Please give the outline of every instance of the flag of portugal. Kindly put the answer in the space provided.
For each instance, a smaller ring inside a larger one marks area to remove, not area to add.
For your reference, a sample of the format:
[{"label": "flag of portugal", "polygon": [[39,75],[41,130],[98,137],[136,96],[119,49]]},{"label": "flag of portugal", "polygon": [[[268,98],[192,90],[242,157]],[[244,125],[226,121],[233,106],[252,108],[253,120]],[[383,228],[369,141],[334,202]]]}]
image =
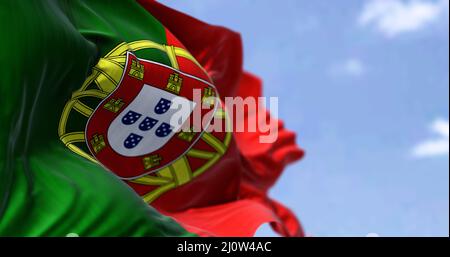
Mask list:
[{"label": "flag of portugal", "polygon": [[[150,0],[135,1],[69,0],[25,1],[6,0],[0,3],[0,63],[0,236],[65,236],[73,233],[83,236],[252,236],[261,224],[270,223],[277,232],[285,236],[302,236],[303,232],[297,219],[289,209],[266,195],[281,174],[286,165],[302,157],[303,151],[295,144],[295,134],[285,129],[281,121],[275,122],[279,137],[273,144],[263,144],[258,141],[259,132],[234,133],[230,129],[230,111],[222,104],[225,97],[261,97],[261,80],[242,70],[242,47],[239,35],[225,28],[209,25]],[[206,124],[222,121],[224,129],[215,131],[192,127],[180,130],[196,112]],[[262,105],[245,111],[245,120],[256,116],[271,119]],[[179,126],[171,123],[176,103],[183,115]],[[200,97],[195,97],[193,92],[199,92]]]}]

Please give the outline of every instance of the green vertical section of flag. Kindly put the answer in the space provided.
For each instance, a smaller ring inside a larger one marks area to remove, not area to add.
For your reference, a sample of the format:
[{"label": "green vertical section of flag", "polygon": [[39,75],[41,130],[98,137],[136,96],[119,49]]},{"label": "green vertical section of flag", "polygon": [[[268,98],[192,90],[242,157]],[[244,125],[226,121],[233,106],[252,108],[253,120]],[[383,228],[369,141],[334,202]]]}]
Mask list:
[{"label": "green vertical section of flag", "polygon": [[[27,1],[5,0],[0,3],[0,110],[0,236],[63,236],[73,233],[83,236],[191,236],[173,220],[161,215],[147,205],[124,183],[98,165],[90,162],[74,154],[59,141],[57,129],[60,116],[66,101],[82,84],[99,58],[121,42],[149,39],[162,44],[166,41],[164,29],[156,20],[133,1]],[[141,52],[147,58],[164,63],[168,62],[167,57],[156,52]]]},{"label": "green vertical section of flag", "polygon": [[[86,1],[72,0],[66,2],[66,8],[69,13],[68,15],[78,30],[86,39],[95,44],[98,50],[99,57],[102,57],[122,42],[130,42],[142,40],[148,40],[160,44],[167,44],[165,28],[152,16],[149,13],[133,0],[115,1],[94,0]],[[148,50],[142,50],[137,53],[138,57],[170,65],[170,61],[166,54],[158,50]]]}]

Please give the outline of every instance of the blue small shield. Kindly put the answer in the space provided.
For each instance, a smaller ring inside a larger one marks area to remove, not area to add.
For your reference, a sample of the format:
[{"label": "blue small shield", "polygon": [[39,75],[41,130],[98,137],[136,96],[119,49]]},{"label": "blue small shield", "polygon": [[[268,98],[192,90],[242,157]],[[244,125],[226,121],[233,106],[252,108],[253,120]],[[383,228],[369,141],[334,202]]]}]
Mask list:
[{"label": "blue small shield", "polygon": [[154,112],[159,115],[161,115],[167,112],[170,108],[172,104],[172,102],[171,101],[164,98],[161,98],[157,105],[155,107]]},{"label": "blue small shield", "polygon": [[133,111],[129,111],[122,119],[122,123],[126,125],[131,125],[135,123],[139,120],[142,115],[138,113]]},{"label": "blue small shield", "polygon": [[139,129],[143,131],[148,131],[152,129],[158,122],[159,121],[150,117],[146,117],[141,123],[139,126]]},{"label": "blue small shield", "polygon": [[166,123],[164,123],[160,125],[156,131],[156,135],[161,138],[165,137],[172,133],[173,128],[168,124]]},{"label": "blue small shield", "polygon": [[129,149],[133,149],[134,148],[142,141],[143,137],[133,133],[132,133],[125,139],[124,144],[125,148]]}]

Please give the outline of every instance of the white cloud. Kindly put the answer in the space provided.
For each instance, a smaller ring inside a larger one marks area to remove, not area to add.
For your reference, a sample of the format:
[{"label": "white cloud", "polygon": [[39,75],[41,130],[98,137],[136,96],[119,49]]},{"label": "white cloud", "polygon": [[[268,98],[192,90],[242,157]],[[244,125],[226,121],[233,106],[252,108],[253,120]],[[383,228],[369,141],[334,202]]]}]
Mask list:
[{"label": "white cloud", "polygon": [[420,158],[442,156],[449,156],[449,121],[440,119],[434,122],[430,127],[430,130],[438,136],[437,138],[427,140],[419,144],[412,150],[413,156]]},{"label": "white cloud", "polygon": [[364,66],[361,60],[354,58],[347,60],[344,64],[343,68],[345,72],[346,72],[350,75],[357,76],[359,76],[363,74],[365,70]]},{"label": "white cloud", "polygon": [[362,76],[365,72],[366,69],[364,64],[360,59],[356,58],[350,58],[348,59],[335,65],[331,68],[331,74],[334,75],[344,75],[354,77],[358,77]]},{"label": "white cloud", "polygon": [[402,33],[415,31],[423,28],[439,19],[444,14],[448,15],[449,1],[447,0],[410,0],[406,1],[402,0],[370,0],[365,6],[362,13],[359,18],[359,24],[362,26],[374,25],[377,29],[387,37],[392,38]]}]

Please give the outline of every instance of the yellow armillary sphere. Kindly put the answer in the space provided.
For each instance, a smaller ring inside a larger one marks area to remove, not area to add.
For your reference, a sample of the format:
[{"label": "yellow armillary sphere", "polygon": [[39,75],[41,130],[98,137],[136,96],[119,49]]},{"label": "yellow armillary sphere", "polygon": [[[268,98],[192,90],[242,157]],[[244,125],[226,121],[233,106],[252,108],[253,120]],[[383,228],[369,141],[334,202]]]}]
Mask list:
[{"label": "yellow armillary sphere", "polygon": [[[66,104],[60,119],[58,131],[60,140],[73,152],[95,163],[100,164],[90,152],[86,145],[85,126],[89,119],[100,102],[111,94],[119,84],[125,69],[127,58],[127,52],[134,52],[147,49],[155,49],[165,53],[170,61],[172,68],[179,70],[177,58],[183,58],[189,60],[203,70],[203,68],[189,52],[182,48],[160,44],[147,40],[124,43],[119,45],[98,61],[97,65],[93,67],[91,75],[86,79],[81,88],[74,92],[71,98]],[[171,164],[153,174],[142,176],[128,182],[155,187],[155,189],[142,197],[149,204],[168,191],[189,182],[206,171],[218,161],[225,153],[230,143],[232,135],[227,132],[223,140],[217,138],[211,133],[206,132],[201,135],[201,140],[208,144],[215,151],[206,151],[193,148]],[[202,166],[193,170],[187,157],[201,159],[207,161]],[[229,121],[227,115],[223,109],[219,109],[215,114],[216,118],[224,119],[229,127]],[[94,144],[101,147],[105,143],[102,138],[96,138]]]}]

